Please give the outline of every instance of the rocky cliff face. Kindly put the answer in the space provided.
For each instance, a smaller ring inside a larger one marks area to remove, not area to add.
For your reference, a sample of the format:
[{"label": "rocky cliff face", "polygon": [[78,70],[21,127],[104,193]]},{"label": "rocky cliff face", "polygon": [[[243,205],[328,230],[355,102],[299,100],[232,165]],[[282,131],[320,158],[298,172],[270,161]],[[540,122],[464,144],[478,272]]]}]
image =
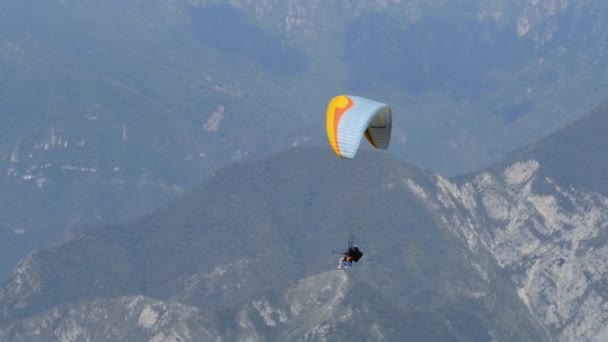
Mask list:
[{"label": "rocky cliff face", "polygon": [[483,172],[465,182],[454,183],[440,177],[436,178],[437,193],[427,199],[430,205],[440,208],[446,227],[466,241],[471,251],[489,250],[500,265],[509,271],[517,287],[517,293],[536,319],[558,340],[569,341],[600,341],[607,338],[608,304],[606,294],[606,284],[608,252],[608,198],[597,193],[581,191],[561,185],[539,172],[540,165],[538,161],[532,159],[515,162],[499,173]]},{"label": "rocky cliff face", "polygon": [[0,326],[0,340],[5,341],[113,341],[121,340],[146,341],[326,341],[356,337],[376,341],[396,340],[404,336],[412,336],[416,329],[404,330],[415,322],[399,323],[398,318],[403,315],[387,306],[381,308],[369,298],[361,299],[363,293],[344,271],[331,271],[303,279],[285,288],[263,294],[221,315],[171,301],[161,301],[143,296],[130,296],[111,299],[93,299],[58,307],[4,327]]},{"label": "rocky cliff face", "polygon": [[408,332],[396,324],[396,320],[387,319],[387,315],[398,312],[387,307],[384,314],[371,298],[364,295],[364,291],[356,288],[361,284],[350,279],[346,271],[331,271],[300,280],[288,288],[257,297],[237,310],[235,338],[241,340],[256,338],[260,341],[264,340],[305,341],[327,341],[339,339],[346,339],[357,336],[365,340],[394,340],[401,336],[412,336],[412,331]]},{"label": "rocky cliff face", "polygon": [[191,341],[195,340],[208,341],[223,341],[220,332],[214,330],[214,325],[210,315],[196,308],[173,302],[158,301],[144,296],[132,296],[110,299],[95,299],[58,307],[24,320],[9,327],[0,328],[0,341],[118,341]]}]

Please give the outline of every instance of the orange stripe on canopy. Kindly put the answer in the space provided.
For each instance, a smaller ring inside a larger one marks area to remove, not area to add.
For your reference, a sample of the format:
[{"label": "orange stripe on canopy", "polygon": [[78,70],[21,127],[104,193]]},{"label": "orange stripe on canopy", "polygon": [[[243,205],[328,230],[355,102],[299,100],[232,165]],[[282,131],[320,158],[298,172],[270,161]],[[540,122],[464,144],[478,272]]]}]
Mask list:
[{"label": "orange stripe on canopy", "polygon": [[339,123],[341,118],[344,114],[353,104],[351,99],[344,95],[340,95],[335,97],[329,102],[326,115],[326,126],[328,138],[331,146],[335,153],[340,157],[342,157],[339,147],[338,142],[338,133]]}]

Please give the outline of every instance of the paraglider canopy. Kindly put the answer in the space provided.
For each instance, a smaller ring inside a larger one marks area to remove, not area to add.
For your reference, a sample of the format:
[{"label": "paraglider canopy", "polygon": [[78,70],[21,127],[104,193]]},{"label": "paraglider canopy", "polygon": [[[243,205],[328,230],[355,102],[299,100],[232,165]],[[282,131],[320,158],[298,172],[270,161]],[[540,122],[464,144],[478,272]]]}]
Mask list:
[{"label": "paraglider canopy", "polygon": [[333,98],[328,105],[326,115],[326,126],[329,142],[334,152],[341,158],[354,158],[359,147],[361,141],[364,136],[373,147],[383,149],[387,149],[389,145],[392,127],[391,108],[386,104],[361,97],[350,95],[340,95]]}]

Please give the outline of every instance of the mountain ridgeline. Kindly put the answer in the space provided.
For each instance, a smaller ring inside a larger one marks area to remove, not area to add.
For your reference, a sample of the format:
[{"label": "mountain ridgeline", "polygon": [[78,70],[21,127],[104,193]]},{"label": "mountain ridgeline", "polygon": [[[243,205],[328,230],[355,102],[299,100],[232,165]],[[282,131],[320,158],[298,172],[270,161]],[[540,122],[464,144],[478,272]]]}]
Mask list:
[{"label": "mountain ridgeline", "polygon": [[570,187],[588,192],[597,192],[608,197],[608,158],[604,157],[605,149],[608,144],[608,135],[603,133],[608,127],[608,101],[601,104],[585,117],[533,144],[529,145],[510,154],[506,159],[489,169],[495,171],[507,166],[515,161],[527,158],[535,159],[539,162],[541,174],[551,178],[564,187]]},{"label": "mountain ridgeline", "polygon": [[[219,171],[210,180],[165,208],[127,224],[101,228],[58,247],[35,252],[20,263],[13,280],[4,285],[0,293],[5,333],[27,340],[32,333],[26,327],[66,306],[86,311],[91,302],[104,303],[111,298],[124,298],[115,305],[122,307],[136,295],[158,300],[156,317],[165,313],[159,306],[179,304],[203,310],[200,314],[210,323],[205,328],[225,336],[256,336],[270,340],[287,336],[292,340],[340,339],[358,336],[379,339],[381,335],[389,339],[486,340],[493,338],[538,341],[547,337],[518,297],[510,279],[487,252],[470,251],[464,241],[444,227],[443,219],[420,195],[436,188],[436,176],[397,161],[383,153],[363,151],[353,160],[339,160],[328,149],[296,149],[255,163],[242,163]],[[365,254],[361,262],[347,272],[336,270],[337,258],[331,251],[344,249],[348,235],[354,233]],[[96,319],[77,323],[81,334],[94,334],[100,330]]]}]

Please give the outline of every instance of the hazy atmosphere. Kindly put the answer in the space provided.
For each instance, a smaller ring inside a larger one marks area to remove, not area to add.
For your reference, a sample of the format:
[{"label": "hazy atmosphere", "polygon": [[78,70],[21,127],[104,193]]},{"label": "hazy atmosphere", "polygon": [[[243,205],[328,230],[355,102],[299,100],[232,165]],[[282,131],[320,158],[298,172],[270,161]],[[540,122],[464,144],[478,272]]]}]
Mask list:
[{"label": "hazy atmosphere", "polygon": [[[608,119],[608,2],[559,0],[54,0],[43,2],[0,0],[0,341],[401,341],[608,341]],[[339,259],[352,242],[365,254],[349,267],[337,269]]]}]

